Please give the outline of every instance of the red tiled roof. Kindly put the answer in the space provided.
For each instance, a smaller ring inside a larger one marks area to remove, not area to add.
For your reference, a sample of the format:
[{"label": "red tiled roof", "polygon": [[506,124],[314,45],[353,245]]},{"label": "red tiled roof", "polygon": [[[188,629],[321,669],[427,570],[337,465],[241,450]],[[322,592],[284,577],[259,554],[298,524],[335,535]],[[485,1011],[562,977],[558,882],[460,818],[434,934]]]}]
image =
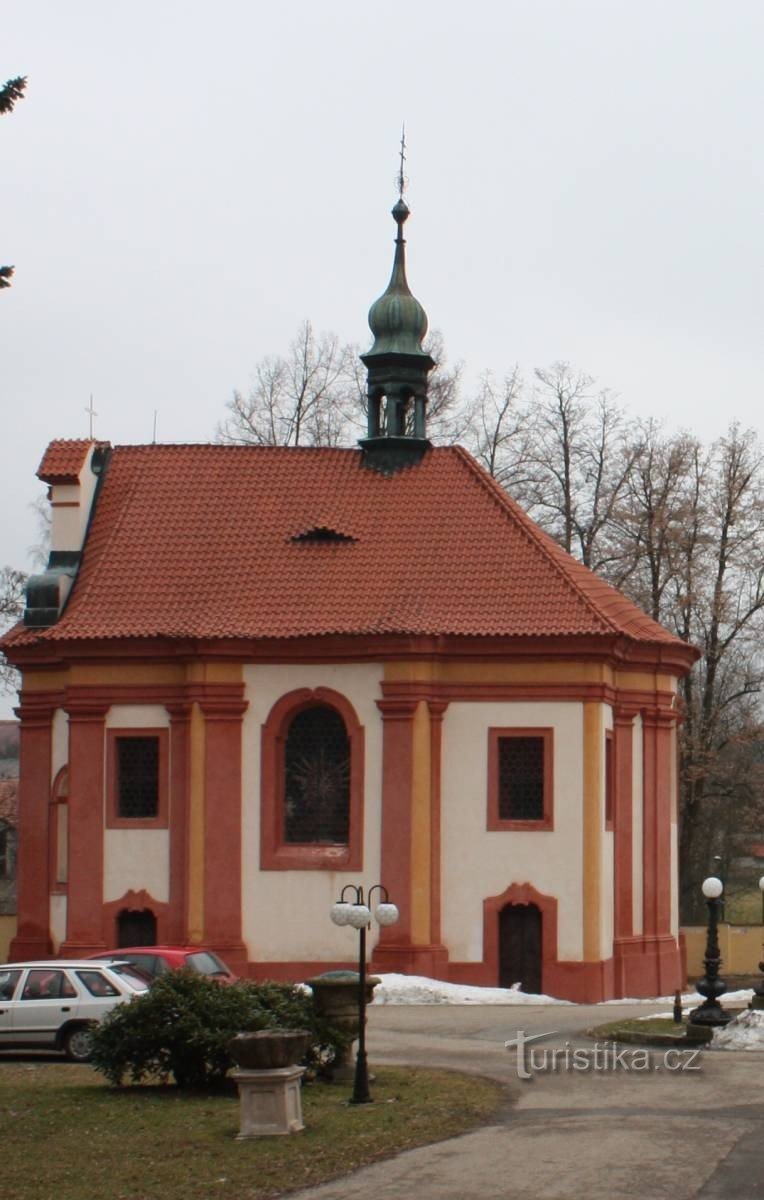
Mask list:
[{"label": "red tiled roof", "polygon": [[[297,638],[302,636],[400,634],[524,637],[551,635],[624,636],[631,640],[674,647],[684,645],[558,547],[460,447],[433,449],[418,463],[388,476],[363,468],[358,450],[202,445],[118,446],[111,452],[74,589],[59,623],[46,631],[16,629],[7,638],[8,645],[60,640],[164,636],[176,638]],[[300,536],[323,529],[315,540]]]},{"label": "red tiled roof", "polygon": [[[59,439],[51,442],[46,450],[36,474],[43,482],[51,484],[63,484],[76,483],[90,447],[94,442],[90,439]],[[96,443],[96,445],[106,445],[109,443]]]}]

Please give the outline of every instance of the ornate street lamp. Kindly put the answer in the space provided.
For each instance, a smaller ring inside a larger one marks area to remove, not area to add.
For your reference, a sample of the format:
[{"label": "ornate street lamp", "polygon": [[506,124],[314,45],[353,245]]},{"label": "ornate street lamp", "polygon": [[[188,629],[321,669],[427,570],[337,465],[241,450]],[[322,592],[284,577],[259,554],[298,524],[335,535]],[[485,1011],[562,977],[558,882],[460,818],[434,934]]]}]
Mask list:
[{"label": "ornate street lamp", "polygon": [[[330,914],[332,921],[339,926],[348,925],[359,930],[359,981],[358,1000],[359,1022],[358,1050],[351,1103],[357,1104],[371,1102],[372,1098],[369,1091],[367,1060],[365,1044],[366,1008],[366,931],[370,924],[372,895],[377,891],[383,899],[377,906],[373,915],[380,926],[392,925],[399,919],[398,908],[389,901],[387,890],[378,883],[371,887],[365,900],[362,886],[348,884],[342,890],[339,901],[332,908]],[[345,898],[348,891],[355,897],[352,903]]]},{"label": "ornate street lamp", "polygon": [[705,974],[696,984],[697,990],[705,998],[703,1004],[694,1010],[689,1017],[690,1024],[708,1027],[723,1026],[731,1020],[731,1014],[725,1012],[719,1003],[719,998],[726,990],[726,983],[718,976],[721,959],[718,938],[718,923],[723,903],[722,899],[723,887],[722,881],[716,877],[712,876],[703,881],[702,890],[708,905],[708,919],[706,952],[704,960]]}]

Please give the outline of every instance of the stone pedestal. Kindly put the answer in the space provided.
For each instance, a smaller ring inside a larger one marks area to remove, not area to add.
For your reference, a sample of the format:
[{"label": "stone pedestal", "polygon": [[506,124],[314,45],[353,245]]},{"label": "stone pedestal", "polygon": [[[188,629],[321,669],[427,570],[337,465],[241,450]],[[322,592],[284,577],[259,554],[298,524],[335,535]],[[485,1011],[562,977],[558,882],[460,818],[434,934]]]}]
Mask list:
[{"label": "stone pedestal", "polygon": [[[348,1034],[355,1040],[359,1034],[359,974],[353,971],[332,971],[309,979],[305,982],[311,987],[317,1011],[339,1029]],[[352,1041],[339,1051],[330,1069],[330,1077],[338,1083],[354,1079],[355,1069],[352,1062]],[[374,988],[382,981],[378,976],[371,975],[366,977],[366,1004],[372,1004]]]},{"label": "stone pedestal", "polygon": [[303,1129],[301,1098],[301,1078],[306,1068],[293,1065],[284,1068],[249,1070],[239,1070],[232,1073],[232,1077],[236,1080],[240,1098],[240,1129],[236,1140],[262,1136],[291,1134]]}]

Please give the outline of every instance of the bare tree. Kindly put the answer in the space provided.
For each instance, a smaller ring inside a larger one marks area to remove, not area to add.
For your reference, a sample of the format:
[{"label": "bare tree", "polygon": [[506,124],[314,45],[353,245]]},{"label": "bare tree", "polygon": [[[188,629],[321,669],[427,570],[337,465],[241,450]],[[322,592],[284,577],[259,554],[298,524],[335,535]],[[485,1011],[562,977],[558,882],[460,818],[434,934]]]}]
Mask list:
[{"label": "bare tree", "polygon": [[[608,515],[609,562],[603,565],[611,582],[624,589],[653,619],[667,623],[686,641],[690,632],[675,605],[678,595],[676,584],[687,564],[688,534],[694,529],[698,535],[703,521],[701,503],[707,466],[705,452],[697,440],[686,434],[667,437],[657,422],[648,419],[633,426],[623,447],[623,478],[616,502]],[[694,545],[691,555],[691,563],[698,548]]]},{"label": "bare tree", "polygon": [[515,470],[513,492],[534,519],[586,565],[598,571],[606,568],[613,555],[613,548],[607,544],[607,535],[629,476],[632,455],[628,452],[627,423],[611,391],[596,388],[595,378],[574,369],[568,363],[559,362],[546,369],[536,368],[534,387],[520,407],[518,416],[525,430],[521,471]]},{"label": "bare tree", "polygon": [[[236,391],[227,405],[229,416],[216,428],[217,441],[236,444],[333,446],[352,444],[365,433],[367,421],[366,374],[357,346],[340,342],[335,334],[316,335],[311,323],[307,321],[300,327],[285,356],[267,356],[256,365],[252,386],[246,395]],[[428,434],[436,441],[457,441],[466,424],[460,402],[461,364],[448,368],[442,337],[436,330],[425,346],[437,363],[431,374],[428,395]]]},{"label": "bare tree", "polygon": [[[24,573],[9,566],[0,567],[0,630],[6,629],[23,614],[24,606],[26,577]],[[17,671],[8,664],[4,657],[0,653],[0,690],[6,694],[15,692],[18,688],[19,676]]]},{"label": "bare tree", "polygon": [[44,569],[48,562],[51,540],[51,509],[50,504],[45,493],[40,493],[34,501],[30,502],[29,507],[34,514],[37,527],[37,541],[27,549],[35,567]]},{"label": "bare tree", "polygon": [[[737,818],[741,828],[750,781],[747,765],[749,747],[762,745],[759,699],[764,687],[764,658],[761,651],[764,634],[764,465],[756,435],[733,424],[727,435],[711,448],[701,515],[703,535],[693,538],[694,557],[685,556],[685,577],[678,580],[678,607],[691,640],[702,649],[702,658],[685,687],[686,716],[683,737],[681,853],[685,910],[692,906],[700,877],[708,868],[708,817],[722,800]],[[755,819],[761,823],[761,800],[754,808]]]},{"label": "bare tree", "polygon": [[528,411],[524,393],[524,384],[518,368],[517,366],[498,383],[491,372],[486,372],[481,379],[478,392],[469,408],[468,445],[474,456],[496,481],[518,499],[535,482],[535,475],[529,469],[532,445],[528,436]]},{"label": "bare tree", "polygon": [[267,356],[256,365],[252,387],[246,395],[236,391],[227,406],[229,415],[216,431],[217,440],[228,443],[246,443],[266,446],[337,445],[345,439],[347,428],[347,411],[352,408],[355,387],[349,359],[350,349],[331,334],[317,337],[310,321],[305,321],[284,356]]}]

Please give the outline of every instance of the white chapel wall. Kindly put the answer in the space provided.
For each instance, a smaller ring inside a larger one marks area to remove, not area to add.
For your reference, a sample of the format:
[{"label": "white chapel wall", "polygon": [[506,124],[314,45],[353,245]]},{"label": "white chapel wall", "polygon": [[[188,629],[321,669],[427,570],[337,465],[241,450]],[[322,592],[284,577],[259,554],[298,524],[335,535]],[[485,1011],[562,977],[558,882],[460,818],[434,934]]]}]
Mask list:
[{"label": "white chapel wall", "polygon": [[[351,931],[333,926],[328,913],[345,883],[362,883],[367,886],[379,881],[380,859],[382,753],[382,718],[376,702],[381,696],[382,666],[375,664],[275,664],[244,667],[245,695],[249,703],[243,726],[242,835],[243,936],[252,961],[296,961],[353,959],[357,953],[357,937]],[[322,870],[286,870],[260,871],[260,732],[275,702],[292,690],[325,686],[343,695],[353,706],[365,734],[364,828],[363,870],[359,872],[333,872]]]},{"label": "white chapel wall", "polygon": [[[146,890],[156,902],[165,903],[169,902],[169,831],[165,829],[104,829],[104,902],[119,900],[126,892]],[[169,714],[163,705],[115,705],[109,709],[106,720],[106,728],[141,729],[169,728]]]},{"label": "white chapel wall", "polygon": [[[546,702],[451,703],[444,716],[442,778],[442,935],[452,961],[480,961],[483,957],[483,899],[501,894],[510,884],[529,883],[541,893],[558,898],[558,957],[578,961],[582,955],[582,816],[583,794],[583,705],[576,702]],[[486,830],[488,750],[488,728],[493,727],[552,727],[554,731],[554,830],[533,832],[490,832]]]},{"label": "white chapel wall", "polygon": [[51,781],[51,786],[59,771],[63,766],[67,765],[69,756],[68,739],[69,735],[68,716],[63,709],[57,709],[54,714],[52,725]]},{"label": "white chapel wall", "polygon": [[65,941],[67,917],[67,895],[59,893],[54,893],[49,896],[49,927],[53,953],[58,955],[61,944]]}]

